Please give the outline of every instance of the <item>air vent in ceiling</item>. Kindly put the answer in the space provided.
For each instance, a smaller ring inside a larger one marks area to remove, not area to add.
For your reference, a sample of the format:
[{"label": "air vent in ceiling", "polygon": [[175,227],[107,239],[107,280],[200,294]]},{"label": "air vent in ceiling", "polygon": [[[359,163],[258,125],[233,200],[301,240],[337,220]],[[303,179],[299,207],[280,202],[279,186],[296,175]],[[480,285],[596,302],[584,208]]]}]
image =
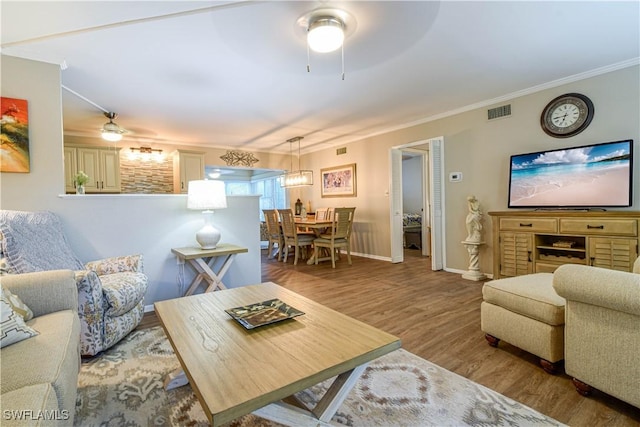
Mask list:
[{"label": "air vent in ceiling", "polygon": [[505,105],[494,108],[487,110],[488,114],[488,120],[492,120],[504,117],[510,116],[511,114],[511,106],[512,105],[509,104]]},{"label": "air vent in ceiling", "polygon": [[345,147],[340,148],[336,149],[336,155],[346,154],[347,150],[347,148]]}]

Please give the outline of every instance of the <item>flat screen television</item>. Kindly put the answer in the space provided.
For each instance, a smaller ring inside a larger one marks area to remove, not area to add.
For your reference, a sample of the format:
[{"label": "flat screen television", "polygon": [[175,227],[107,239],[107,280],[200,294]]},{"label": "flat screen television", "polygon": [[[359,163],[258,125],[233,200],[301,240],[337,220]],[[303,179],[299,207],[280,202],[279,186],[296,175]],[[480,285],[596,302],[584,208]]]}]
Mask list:
[{"label": "flat screen television", "polygon": [[633,139],[522,154],[511,155],[508,208],[586,208],[627,207],[632,206],[633,158]]}]

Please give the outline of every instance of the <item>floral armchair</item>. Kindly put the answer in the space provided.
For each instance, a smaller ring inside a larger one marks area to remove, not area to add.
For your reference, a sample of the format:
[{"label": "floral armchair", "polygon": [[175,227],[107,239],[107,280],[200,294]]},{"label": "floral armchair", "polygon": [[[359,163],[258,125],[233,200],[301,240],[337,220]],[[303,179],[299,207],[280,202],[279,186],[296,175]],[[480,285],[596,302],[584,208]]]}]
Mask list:
[{"label": "floral armchair", "polygon": [[89,262],[83,265],[73,252],[63,232],[62,225],[56,214],[47,211],[31,212],[1,210],[0,215],[1,260],[2,274],[18,274],[36,271],[66,269],[75,270],[79,301],[78,311],[81,325],[81,355],[92,356],[112,346],[124,337],[138,325],[143,315],[143,301],[148,283],[147,277],[143,271],[143,255],[115,257]]}]

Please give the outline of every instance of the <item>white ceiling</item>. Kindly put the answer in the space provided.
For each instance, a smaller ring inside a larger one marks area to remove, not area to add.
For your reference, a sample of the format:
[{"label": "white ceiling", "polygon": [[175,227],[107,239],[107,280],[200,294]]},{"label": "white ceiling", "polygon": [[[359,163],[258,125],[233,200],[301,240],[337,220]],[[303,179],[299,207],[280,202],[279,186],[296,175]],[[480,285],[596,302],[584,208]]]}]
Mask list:
[{"label": "white ceiling", "polygon": [[[95,105],[120,114],[116,122],[130,132],[124,138],[145,145],[168,143],[262,151],[290,151],[287,139],[302,135],[302,153],[330,147],[472,107],[503,101],[509,97],[597,73],[640,63],[640,2],[586,1],[471,1],[351,2],[315,1],[220,2],[204,1],[55,1],[1,1],[2,54],[66,64],[61,83],[90,102],[63,89],[64,134],[96,136],[106,119]],[[311,55],[308,74],[305,32],[295,21],[309,11],[326,6],[341,8],[354,16],[357,24],[345,44],[345,81],[341,80],[340,52]]]}]

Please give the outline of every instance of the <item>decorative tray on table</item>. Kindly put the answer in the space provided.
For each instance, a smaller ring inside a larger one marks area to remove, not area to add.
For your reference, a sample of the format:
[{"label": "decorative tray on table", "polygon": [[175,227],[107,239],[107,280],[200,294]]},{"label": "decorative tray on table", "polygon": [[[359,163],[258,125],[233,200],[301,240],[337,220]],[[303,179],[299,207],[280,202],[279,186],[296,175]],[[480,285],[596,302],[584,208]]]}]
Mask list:
[{"label": "decorative tray on table", "polygon": [[225,310],[230,316],[247,329],[253,329],[257,327],[270,324],[305,314],[305,313],[294,308],[277,299],[273,299],[261,302],[233,308]]}]

